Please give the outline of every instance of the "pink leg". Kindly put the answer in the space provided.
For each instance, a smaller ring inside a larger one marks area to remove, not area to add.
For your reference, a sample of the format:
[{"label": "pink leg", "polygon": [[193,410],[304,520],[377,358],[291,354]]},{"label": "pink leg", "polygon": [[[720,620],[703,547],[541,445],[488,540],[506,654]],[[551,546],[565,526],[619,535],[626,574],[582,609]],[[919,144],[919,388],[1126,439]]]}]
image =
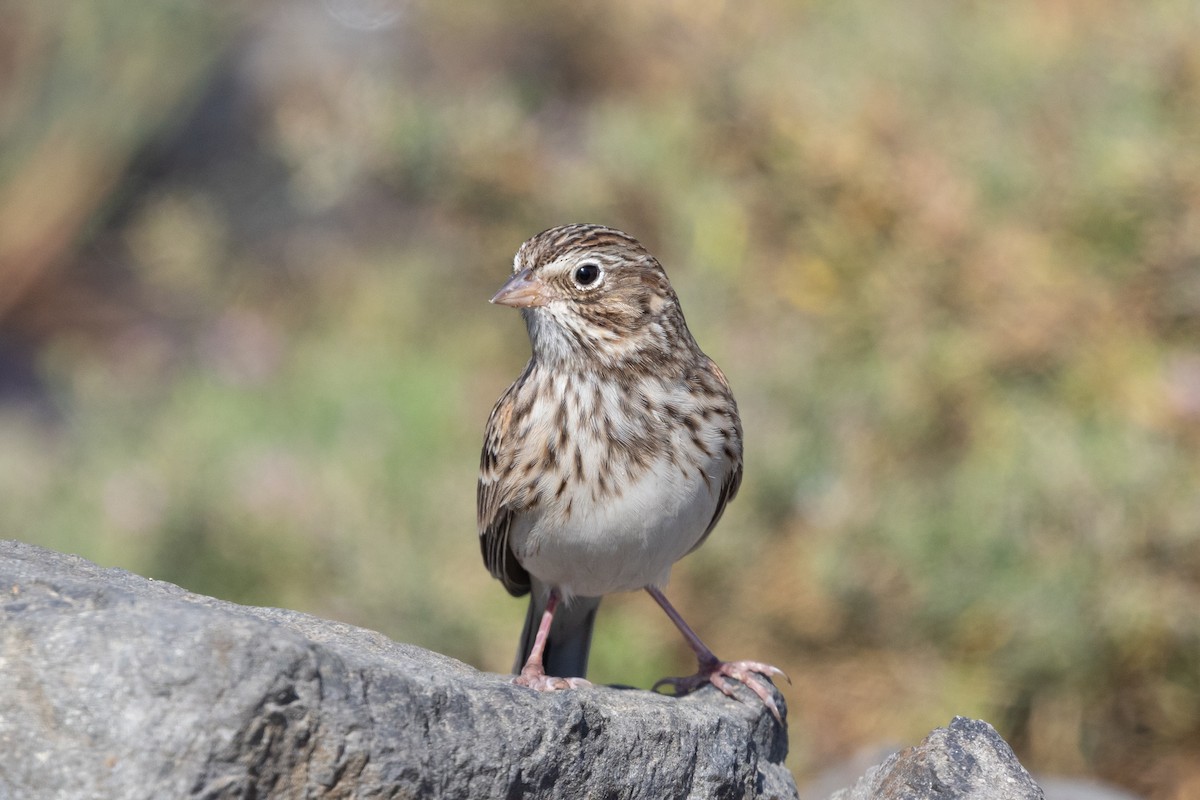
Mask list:
[{"label": "pink leg", "polygon": [[530,654],[519,675],[513,678],[512,683],[540,691],[552,691],[564,689],[587,687],[593,685],[582,678],[560,678],[546,675],[543,664],[543,655],[553,620],[553,615],[560,602],[560,596],[557,590],[552,588]]},{"label": "pink leg", "polygon": [[765,676],[786,675],[776,667],[761,662],[749,661],[723,662],[705,645],[658,588],[650,586],[645,589],[656,601],[680,631],[697,656],[699,668],[695,675],[682,678],[665,678],[657,682],[653,688],[657,690],[660,685],[670,685],[674,687],[676,696],[686,694],[710,682],[727,696],[737,698],[726,678],[731,678],[745,685],[758,696],[778,721],[782,724],[782,716],[768,686],[756,674]]}]

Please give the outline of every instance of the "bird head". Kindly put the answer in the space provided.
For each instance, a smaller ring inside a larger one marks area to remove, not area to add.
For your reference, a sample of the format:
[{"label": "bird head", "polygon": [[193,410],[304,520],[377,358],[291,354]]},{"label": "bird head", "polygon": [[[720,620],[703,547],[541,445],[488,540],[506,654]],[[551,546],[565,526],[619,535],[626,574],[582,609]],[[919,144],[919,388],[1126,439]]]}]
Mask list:
[{"label": "bird head", "polygon": [[551,228],[522,243],[514,259],[513,274],[490,302],[522,309],[536,358],[553,361],[596,360],[611,364],[652,359],[656,351],[664,353],[691,342],[676,296],[662,266],[636,239],[618,230],[599,225],[579,224]]}]

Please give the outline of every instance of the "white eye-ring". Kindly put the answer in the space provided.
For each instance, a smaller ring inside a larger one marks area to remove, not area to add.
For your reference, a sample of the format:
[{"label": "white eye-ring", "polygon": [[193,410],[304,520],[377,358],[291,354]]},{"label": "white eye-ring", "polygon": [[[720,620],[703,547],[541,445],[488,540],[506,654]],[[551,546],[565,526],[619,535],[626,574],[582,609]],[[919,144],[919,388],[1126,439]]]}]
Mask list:
[{"label": "white eye-ring", "polygon": [[600,279],[602,272],[598,264],[589,261],[581,264],[573,271],[573,280],[578,286],[586,288],[593,285]]}]

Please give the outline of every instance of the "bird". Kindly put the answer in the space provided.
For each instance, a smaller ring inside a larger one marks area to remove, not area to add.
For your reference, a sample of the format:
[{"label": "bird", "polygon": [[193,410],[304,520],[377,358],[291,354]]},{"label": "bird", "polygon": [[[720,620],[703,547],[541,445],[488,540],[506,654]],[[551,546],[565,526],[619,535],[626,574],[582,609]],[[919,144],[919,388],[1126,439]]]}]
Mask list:
[{"label": "bird", "polygon": [[659,680],[652,689],[667,686],[680,696],[709,683],[736,699],[732,681],[746,685],[782,723],[781,714],[764,677],[784,675],[778,668],[758,661],[721,661],[693,630],[663,594],[673,565],[705,542],[740,487],[743,472],[742,431],[737,405],[724,372],[699,348],[688,328],[678,298],[661,264],[633,235],[599,224],[568,224],[537,233],[517,248],[511,275],[490,302],[520,309],[531,343],[531,356],[523,371],[495,403],[486,424],[477,489],[478,532],[484,565],[512,596],[531,595],[512,681],[540,692],[587,687],[586,671],[596,613],[603,595],[645,589],[678,628],[699,662],[695,675]]}]

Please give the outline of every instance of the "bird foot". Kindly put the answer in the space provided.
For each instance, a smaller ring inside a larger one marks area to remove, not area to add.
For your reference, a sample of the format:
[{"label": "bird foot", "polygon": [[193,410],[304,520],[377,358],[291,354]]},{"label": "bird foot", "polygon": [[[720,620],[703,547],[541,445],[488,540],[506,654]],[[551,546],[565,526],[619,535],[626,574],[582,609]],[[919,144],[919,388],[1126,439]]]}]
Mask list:
[{"label": "bird foot", "polygon": [[556,691],[570,689],[590,688],[592,684],[585,679],[576,677],[565,678],[546,675],[544,669],[539,666],[526,665],[519,674],[512,679],[511,683],[541,692]]},{"label": "bird foot", "polygon": [[710,683],[728,697],[739,699],[735,693],[729,679],[742,683],[757,695],[779,723],[783,724],[781,713],[772,695],[771,687],[758,676],[781,676],[790,681],[782,670],[769,664],[748,660],[729,662],[714,659],[710,662],[701,662],[698,672],[691,676],[675,678],[664,678],[655,683],[651,690],[657,691],[660,686],[669,685],[673,687],[675,696],[682,696]]}]

